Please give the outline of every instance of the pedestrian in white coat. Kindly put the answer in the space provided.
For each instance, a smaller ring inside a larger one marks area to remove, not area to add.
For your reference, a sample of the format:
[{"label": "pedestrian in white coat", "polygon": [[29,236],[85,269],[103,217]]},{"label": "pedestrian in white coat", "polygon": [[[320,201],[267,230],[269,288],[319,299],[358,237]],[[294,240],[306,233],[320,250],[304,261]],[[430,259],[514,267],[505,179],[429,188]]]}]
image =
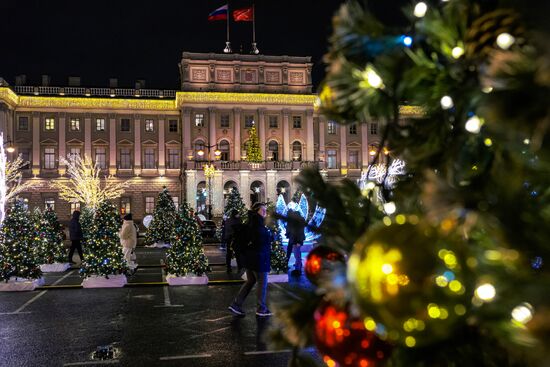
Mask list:
[{"label": "pedestrian in white coat", "polygon": [[120,239],[123,250],[124,257],[128,264],[128,265],[133,272],[138,265],[132,260],[132,254],[137,244],[137,235],[131,213],[125,215],[122,227],[119,234]]}]

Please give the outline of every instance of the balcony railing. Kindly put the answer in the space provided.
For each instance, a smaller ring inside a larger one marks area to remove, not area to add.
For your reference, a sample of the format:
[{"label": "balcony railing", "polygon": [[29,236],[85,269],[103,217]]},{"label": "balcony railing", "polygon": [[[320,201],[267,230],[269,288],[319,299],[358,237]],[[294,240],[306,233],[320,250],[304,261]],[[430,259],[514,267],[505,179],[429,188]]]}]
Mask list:
[{"label": "balcony railing", "polygon": [[[323,169],[324,167],[324,162],[302,161],[266,161],[257,163],[244,161],[215,161],[213,163],[217,169],[228,171],[248,170],[255,171],[271,170],[284,171],[298,170],[306,168]],[[208,161],[190,161],[187,165],[188,169],[203,170],[204,166]]]},{"label": "balcony railing", "polygon": [[134,97],[157,98],[175,98],[176,94],[176,90],[143,89],[132,89],[110,88],[95,88],[73,87],[46,87],[24,86],[16,86],[12,89],[18,94],[27,95],[37,95],[84,96],[109,97]]}]

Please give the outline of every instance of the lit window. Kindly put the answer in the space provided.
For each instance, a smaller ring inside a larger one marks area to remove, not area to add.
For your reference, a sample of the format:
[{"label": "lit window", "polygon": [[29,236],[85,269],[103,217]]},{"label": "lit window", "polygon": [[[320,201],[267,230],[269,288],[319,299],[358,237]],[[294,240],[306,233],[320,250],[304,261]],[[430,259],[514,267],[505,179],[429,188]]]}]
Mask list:
[{"label": "lit window", "polygon": [[348,156],[348,168],[352,169],[356,169],[359,168],[359,152],[355,150],[351,150],[353,151],[349,151]]},{"label": "lit window", "polygon": [[245,128],[251,128],[253,126],[254,122],[254,116],[252,115],[245,115]]},{"label": "lit window", "polygon": [[[197,140],[195,143],[195,154],[197,159],[202,159],[207,154],[204,151],[205,144],[204,143],[202,140]],[[199,151],[203,150],[204,154],[203,156],[199,155]]]},{"label": "lit window", "polygon": [[148,214],[152,214],[154,210],[155,206],[155,198],[153,197],[145,197],[145,213]]},{"label": "lit window", "polygon": [[129,119],[123,118],[125,119],[121,119],[120,124],[120,131],[123,132],[130,132],[130,119]]},{"label": "lit window", "polygon": [[155,153],[154,148],[146,148],[144,151],[144,168],[147,169],[155,169]]},{"label": "lit window", "polygon": [[70,121],[70,131],[80,131],[80,119],[78,118],[71,118]]},{"label": "lit window", "polygon": [[55,199],[51,198],[46,198],[45,201],[45,209],[48,209],[55,210]]},{"label": "lit window", "polygon": [[146,119],[145,122],[145,131],[148,132],[154,132],[154,123],[152,119]]},{"label": "lit window", "polygon": [[95,162],[98,168],[103,169],[107,168],[106,163],[106,148],[102,147],[100,147],[95,149]]},{"label": "lit window", "polygon": [[302,159],[302,145],[299,141],[295,141],[292,145],[293,159],[297,161],[301,161]]},{"label": "lit window", "polygon": [[220,127],[223,128],[229,128],[230,120],[230,118],[228,114],[222,114],[220,118]]},{"label": "lit window", "polygon": [[130,213],[131,213],[131,198],[127,197],[122,197],[120,203],[120,213],[123,215]]},{"label": "lit window", "polygon": [[276,161],[280,160],[279,159],[279,146],[277,142],[278,141],[272,140],[268,143],[268,149],[270,156],[271,160]]},{"label": "lit window", "polygon": [[55,119],[53,118],[46,118],[45,121],[45,130],[48,131],[54,131],[55,129]]},{"label": "lit window", "polygon": [[301,129],[302,127],[302,117],[300,116],[294,116],[292,117],[293,123],[293,128],[296,129]]},{"label": "lit window", "polygon": [[56,168],[55,155],[55,148],[45,148],[44,151],[44,168],[47,169],[54,169]]},{"label": "lit window", "polygon": [[176,169],[180,168],[180,158],[179,149],[168,149],[168,168],[171,169]]},{"label": "lit window", "polygon": [[337,168],[337,151],[332,149],[331,150],[327,150],[327,168],[329,169],[333,169]]},{"label": "lit window", "polygon": [[100,118],[96,119],[96,131],[105,131],[105,119],[103,118]]},{"label": "lit window", "polygon": [[169,132],[172,132],[177,133],[178,131],[178,120],[169,120]]},{"label": "lit window", "polygon": [[179,208],[179,197],[175,196],[172,197],[173,201],[174,205],[175,205],[175,209],[178,210]]},{"label": "lit window", "polygon": [[29,118],[27,117],[19,117],[18,121],[17,130],[22,131],[28,131],[29,129]]},{"label": "lit window", "polygon": [[332,121],[329,121],[327,125],[327,130],[328,134],[332,135],[336,134],[336,122]]},{"label": "lit window", "polygon": [[195,126],[198,127],[204,127],[204,114],[196,114],[195,117]]},{"label": "lit window", "polygon": [[373,135],[377,135],[378,133],[378,123],[370,123],[370,134]]},{"label": "lit window", "polygon": [[81,154],[81,149],[77,147],[71,147],[69,151],[69,155],[72,157],[80,156]]},{"label": "lit window", "polygon": [[219,144],[219,149],[221,153],[220,158],[221,161],[229,161],[230,157],[230,145],[228,141],[226,140],[222,140]]},{"label": "lit window", "polygon": [[119,163],[119,168],[122,169],[131,169],[131,149],[129,148],[121,148],[120,150]]},{"label": "lit window", "polygon": [[70,205],[70,214],[71,214],[75,211],[80,211],[80,202],[71,202]]},{"label": "lit window", "polygon": [[270,115],[272,116],[269,116],[269,128],[278,128],[278,116],[274,115]]},{"label": "lit window", "polygon": [[349,126],[349,134],[352,135],[357,135],[357,125],[358,124],[354,123],[350,125]]}]

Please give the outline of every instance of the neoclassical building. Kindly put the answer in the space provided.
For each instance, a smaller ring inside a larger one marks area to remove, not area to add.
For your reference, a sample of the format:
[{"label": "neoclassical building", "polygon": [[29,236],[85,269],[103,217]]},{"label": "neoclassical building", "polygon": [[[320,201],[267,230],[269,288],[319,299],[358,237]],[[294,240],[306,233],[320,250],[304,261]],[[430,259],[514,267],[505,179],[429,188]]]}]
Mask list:
[{"label": "neoclassical building", "polygon": [[[89,155],[108,174],[131,181],[131,186],[118,202],[121,212],[132,212],[138,221],[153,210],[158,192],[166,185],[176,202],[187,201],[203,211],[209,199],[206,188],[210,182],[213,215],[221,215],[224,203],[224,196],[231,187],[238,187],[247,205],[256,200],[274,200],[282,192],[288,199],[294,190],[293,179],[304,166],[315,166],[329,180],[338,180],[345,176],[359,177],[361,170],[367,167],[379,140],[380,127],[378,121],[342,126],[327,120],[315,110],[316,97],[312,90],[310,57],[227,54],[204,54],[184,52],[180,65],[181,91],[145,89],[141,81],[132,89],[118,88],[116,80],[110,79],[108,88],[81,87],[79,78],[70,78],[66,87],[51,87],[47,76],[43,76],[42,86],[27,86],[23,77],[10,84],[0,78],[0,129],[15,151],[8,158],[21,155],[29,164],[24,172],[25,179],[36,181],[34,189],[22,195],[32,207],[54,206],[62,220],[67,220],[72,210],[84,203],[69,203],[60,199],[50,183],[55,180],[66,180],[66,170],[59,158],[72,154]],[[264,162],[252,164],[246,161],[246,145],[252,123],[257,127]],[[210,178],[205,177],[204,164],[211,162],[215,168]]]}]

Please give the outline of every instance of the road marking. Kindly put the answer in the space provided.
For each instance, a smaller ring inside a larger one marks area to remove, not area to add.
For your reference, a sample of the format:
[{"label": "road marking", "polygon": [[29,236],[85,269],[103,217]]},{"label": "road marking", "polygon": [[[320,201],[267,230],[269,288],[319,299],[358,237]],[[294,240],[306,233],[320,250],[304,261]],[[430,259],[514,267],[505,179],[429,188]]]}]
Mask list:
[{"label": "road marking", "polygon": [[209,358],[213,356],[210,354],[196,354],[194,355],[188,355],[174,356],[160,357],[160,360],[174,360],[185,359],[204,358]]},{"label": "road marking", "polygon": [[99,360],[97,361],[88,361],[82,362],[66,363],[62,366],[79,366],[88,365],[107,364],[117,364],[121,361],[117,360]]},{"label": "road marking", "polygon": [[203,333],[191,337],[188,339],[193,339],[208,335],[213,334],[218,332],[223,331],[230,328],[232,326],[228,326],[226,327],[220,328],[209,332]]},{"label": "road marking", "polygon": [[[172,305],[171,303],[168,284],[166,281],[166,276],[164,272],[162,272],[162,281],[166,284],[163,288],[164,301],[164,305],[157,305],[153,307],[183,307],[183,305]],[[161,265],[165,264],[164,263],[163,259],[160,260]]]},{"label": "road marking", "polygon": [[215,319],[205,319],[205,321],[210,322],[214,322],[229,318],[233,318],[235,316],[231,315],[227,315],[227,316],[220,317]]},{"label": "road marking", "polygon": [[281,290],[288,295],[293,298],[297,300],[302,300],[302,298],[298,296],[294,293],[288,290],[277,283],[268,283],[270,284]]},{"label": "road marking", "polygon": [[273,354],[284,353],[288,353],[293,352],[289,349],[285,349],[283,350],[277,350],[255,351],[245,352],[244,355],[258,355]]}]

